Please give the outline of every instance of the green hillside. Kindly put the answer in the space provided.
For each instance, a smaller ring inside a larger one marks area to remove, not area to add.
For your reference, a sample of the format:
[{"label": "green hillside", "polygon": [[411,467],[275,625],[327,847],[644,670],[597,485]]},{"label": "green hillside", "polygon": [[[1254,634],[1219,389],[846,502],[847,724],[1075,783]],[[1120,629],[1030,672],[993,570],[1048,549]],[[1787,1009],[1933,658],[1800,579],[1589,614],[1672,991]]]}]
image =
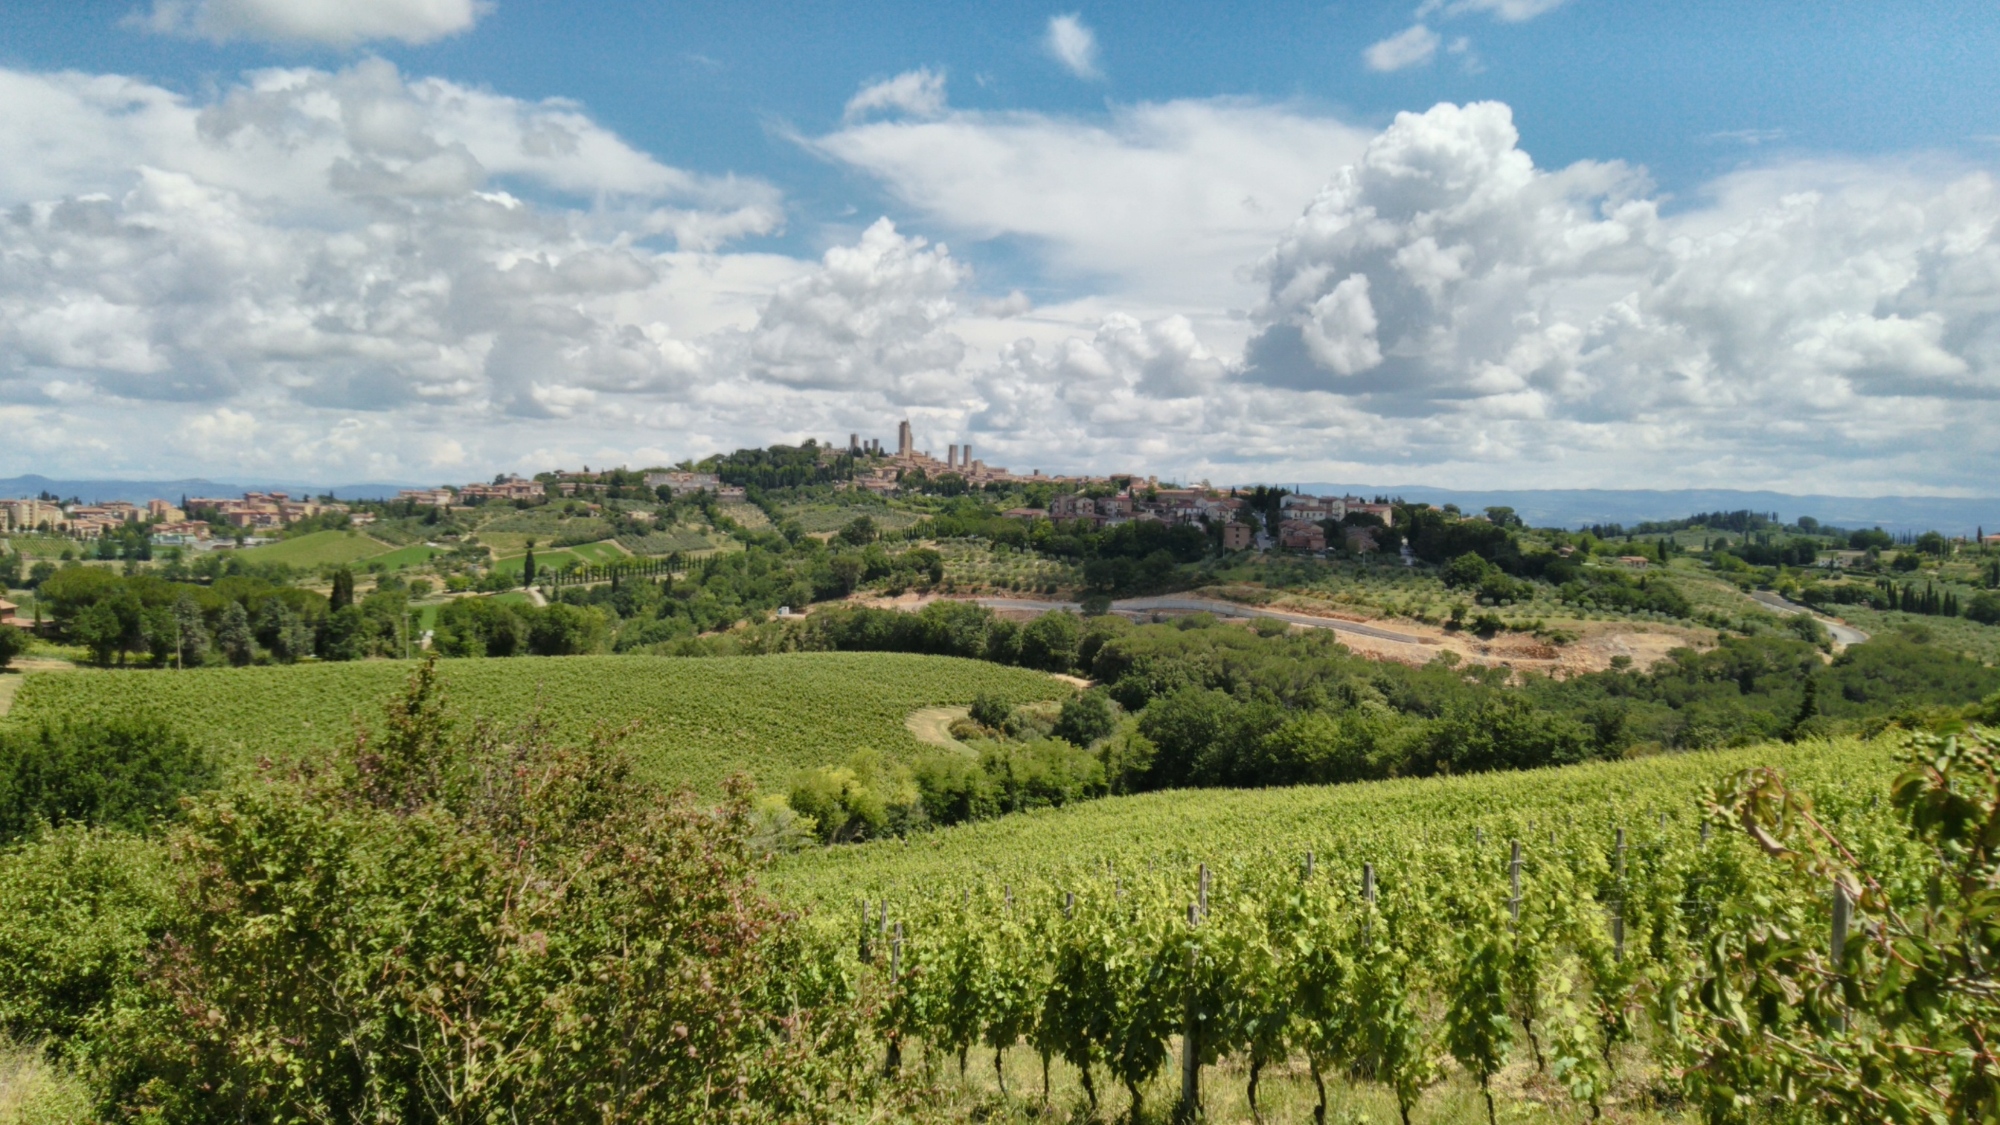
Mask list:
[{"label": "green hillside", "polygon": [[[441,668],[448,698],[462,713],[503,723],[516,723],[538,707],[566,735],[582,737],[599,725],[635,728],[628,742],[645,774],[663,784],[688,783],[713,794],[733,771],[747,770],[762,787],[783,786],[797,769],[843,760],[863,746],[902,756],[921,749],[902,724],[911,710],[966,702],[983,690],[1021,701],[1062,697],[1073,689],[1040,673],[969,660],[909,654],[826,654],[701,659],[624,656],[446,661]],[[32,674],[21,687],[7,723],[31,723],[44,717],[145,712],[162,713],[210,741],[235,763],[318,748],[350,737],[357,720],[373,723],[412,667],[403,661],[168,672]]]},{"label": "green hillside", "polygon": [[1309,848],[1325,861],[1366,847],[1418,848],[1422,843],[1469,842],[1477,827],[1490,842],[1559,828],[1565,836],[1596,834],[1608,848],[1619,826],[1631,830],[1634,840],[1657,829],[1661,812],[1678,832],[1695,832],[1702,799],[1716,783],[1747,767],[1782,766],[1810,788],[1880,795],[1895,772],[1893,740],[1842,740],[1794,745],[1777,744],[1540,770],[1325,786],[1263,789],[1187,789],[1105,799],[935,831],[911,839],[810,850],[780,861],[771,877],[780,894],[801,903],[847,904],[866,894],[896,897],[1008,880],[1015,888],[1063,881],[1086,869],[1101,875],[1105,861],[1128,873],[1152,863],[1266,866],[1296,864]]},{"label": "green hillside", "polygon": [[371,562],[388,570],[393,570],[422,566],[435,556],[446,552],[423,544],[417,544],[396,549],[387,553],[370,557]]},{"label": "green hillside", "polygon": [[356,531],[326,530],[247,549],[241,553],[243,558],[265,563],[279,563],[306,568],[355,562],[388,553],[392,548]]}]

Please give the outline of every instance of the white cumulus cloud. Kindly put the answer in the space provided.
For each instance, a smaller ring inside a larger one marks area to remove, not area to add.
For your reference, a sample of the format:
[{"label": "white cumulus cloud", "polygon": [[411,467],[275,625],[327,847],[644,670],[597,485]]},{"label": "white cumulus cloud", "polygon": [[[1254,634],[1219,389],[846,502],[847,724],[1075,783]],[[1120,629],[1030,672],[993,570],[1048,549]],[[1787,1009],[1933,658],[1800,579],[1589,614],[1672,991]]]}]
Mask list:
[{"label": "white cumulus cloud", "polygon": [[748,370],[758,378],[796,388],[890,392],[903,401],[925,401],[949,395],[954,373],[965,356],[965,345],[948,327],[957,310],[955,296],[968,271],[950,257],[948,247],[901,235],[887,218],[870,225],[856,244],[827,250],[820,268],[781,286],[765,307],[748,340]]},{"label": "white cumulus cloud", "polygon": [[1044,42],[1047,50],[1063,67],[1079,78],[1089,80],[1101,79],[1102,74],[1098,66],[1098,48],[1095,32],[1082,22],[1080,14],[1071,13],[1052,16],[1048,23]]},{"label": "white cumulus cloud", "polygon": [[1378,72],[1391,72],[1431,63],[1440,44],[1440,36],[1434,31],[1420,22],[1397,34],[1372,44],[1362,54],[1368,68]]},{"label": "white cumulus cloud", "polygon": [[946,100],[946,79],[944,73],[926,68],[919,68],[864,87],[846,103],[843,119],[851,123],[877,111],[892,110],[923,118],[936,117],[944,111]]},{"label": "white cumulus cloud", "polygon": [[934,121],[881,121],[855,125],[810,142],[815,149],[873,176],[917,216],[973,239],[1020,238],[1062,278],[1102,287],[1107,276],[1118,298],[1183,313],[1218,316],[1257,297],[1244,268],[1268,248],[1332,170],[1360,155],[1369,133],[1337,119],[1284,106],[1232,100],[1189,100],[1118,107],[1102,122],[1031,113],[952,112]]},{"label": "white cumulus cloud", "polygon": [[1615,163],[1540,170],[1522,150],[1507,106],[1483,103],[1402,115],[1320,193],[1260,267],[1268,289],[1240,377],[1271,389],[1332,395],[1396,428],[1417,417],[1445,447],[1422,452],[1433,458],[1484,448],[1494,457],[1547,457],[1630,465],[1710,447],[1728,448],[1769,475],[1807,464],[1872,459],[1902,465],[1911,442],[1960,411],[1987,417],[2000,396],[2000,187],[1983,171],[1942,174],[1848,166],[1796,166],[1740,173],[1715,184],[1702,204],[1665,217],[1640,172]]},{"label": "white cumulus cloud", "polygon": [[282,43],[306,43],[345,48],[372,41],[396,41],[408,44],[428,43],[470,29],[492,6],[485,0],[157,0],[140,22],[161,33],[193,35],[220,41],[248,39]]}]

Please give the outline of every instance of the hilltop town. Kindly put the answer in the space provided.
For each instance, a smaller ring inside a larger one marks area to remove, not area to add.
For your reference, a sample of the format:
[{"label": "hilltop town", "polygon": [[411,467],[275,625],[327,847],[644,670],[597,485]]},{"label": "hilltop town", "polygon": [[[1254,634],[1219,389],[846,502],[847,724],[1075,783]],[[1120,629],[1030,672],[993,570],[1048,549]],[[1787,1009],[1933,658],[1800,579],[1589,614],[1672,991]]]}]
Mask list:
[{"label": "hilltop town", "polygon": [[[860,491],[887,498],[917,492],[958,493],[1030,488],[1049,493],[1044,504],[1011,508],[1005,514],[1011,519],[1077,521],[1098,530],[1131,521],[1218,525],[1224,549],[1273,548],[1321,553],[1329,547],[1329,526],[1346,523],[1350,514],[1370,517],[1382,527],[1393,526],[1394,510],[1386,497],[1283,495],[1275,519],[1257,520],[1241,490],[1163,484],[1156,474],[1050,475],[1036,469],[1022,475],[973,457],[971,444],[952,443],[942,460],[917,446],[911,422],[902,420],[893,453],[879,440],[851,434],[844,446],[810,441],[797,448],[811,454],[833,491]],[[342,503],[330,497],[296,497],[281,491],[253,491],[234,497],[155,498],[146,502],[62,500],[53,496],[0,500],[0,533],[55,535],[88,542],[113,532],[143,528],[154,547],[200,550],[261,546],[274,533],[304,521],[334,516],[347,527],[366,527],[380,517],[375,505]],[[555,499],[590,499],[635,484],[668,498],[705,494],[722,504],[745,502],[747,489],[714,457],[678,468],[549,470],[528,478],[508,473],[485,482],[399,490],[387,505],[446,511],[498,504],[533,506]],[[1334,545],[1357,553],[1378,548],[1368,526],[1349,526]]]}]

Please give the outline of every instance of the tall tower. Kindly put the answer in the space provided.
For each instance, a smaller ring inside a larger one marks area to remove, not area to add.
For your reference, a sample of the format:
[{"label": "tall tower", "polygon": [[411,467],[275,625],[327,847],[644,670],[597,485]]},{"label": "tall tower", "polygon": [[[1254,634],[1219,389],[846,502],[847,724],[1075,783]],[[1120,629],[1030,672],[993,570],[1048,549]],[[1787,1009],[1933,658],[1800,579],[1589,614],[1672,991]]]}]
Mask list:
[{"label": "tall tower", "polygon": [[912,427],[907,419],[899,423],[898,434],[898,457],[910,457],[914,451],[914,445]]}]

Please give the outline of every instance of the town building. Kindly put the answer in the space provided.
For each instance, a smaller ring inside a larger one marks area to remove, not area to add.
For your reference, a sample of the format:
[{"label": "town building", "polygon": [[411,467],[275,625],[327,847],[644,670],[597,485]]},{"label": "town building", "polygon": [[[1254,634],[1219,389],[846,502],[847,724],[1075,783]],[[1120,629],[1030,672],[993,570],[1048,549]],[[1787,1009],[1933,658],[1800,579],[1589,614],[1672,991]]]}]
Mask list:
[{"label": "town building", "polygon": [[450,488],[400,490],[397,495],[398,501],[411,503],[420,507],[449,508],[454,502],[454,494]]},{"label": "town building", "polygon": [[1323,552],[1326,548],[1326,534],[1324,526],[1317,522],[1302,520],[1288,520],[1281,523],[1278,537],[1280,546],[1285,549]]},{"label": "town building", "polygon": [[722,487],[717,474],[683,471],[645,473],[644,480],[648,488],[658,489],[664,487],[668,489],[671,496],[676,497],[704,491],[714,493]]},{"label": "town building", "polygon": [[1233,521],[1222,525],[1222,545],[1225,550],[1233,551],[1248,549],[1254,545],[1255,529],[1249,524]]},{"label": "town building", "polygon": [[245,492],[241,498],[190,498],[187,502],[189,510],[196,513],[213,513],[212,518],[237,528],[276,528],[326,512],[346,512],[347,505],[306,499],[294,499],[286,492]]},{"label": "town building", "polygon": [[546,487],[542,482],[523,478],[517,475],[511,475],[493,484],[472,483],[458,489],[458,496],[461,501],[479,500],[505,502],[542,500],[546,498]]},{"label": "town building", "polygon": [[29,532],[46,528],[51,531],[60,531],[66,527],[67,519],[60,505],[53,502],[37,499],[0,500],[0,521],[8,531]]}]

